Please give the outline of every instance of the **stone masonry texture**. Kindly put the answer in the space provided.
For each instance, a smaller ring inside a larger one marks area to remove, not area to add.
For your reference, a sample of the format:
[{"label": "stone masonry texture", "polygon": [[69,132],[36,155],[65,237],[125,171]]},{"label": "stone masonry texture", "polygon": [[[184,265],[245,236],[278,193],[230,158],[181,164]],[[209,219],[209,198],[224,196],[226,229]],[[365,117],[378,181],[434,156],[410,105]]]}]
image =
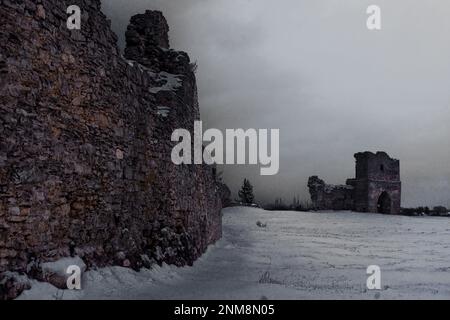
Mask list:
[{"label": "stone masonry texture", "polygon": [[[200,118],[195,77],[188,55],[169,49],[168,24],[160,12],[150,11],[132,18],[126,34],[127,45],[124,58],[118,50],[117,39],[101,9],[100,0],[44,0],[30,1],[0,0],[0,271],[30,272],[30,266],[68,256],[79,255],[89,266],[120,265],[136,268],[162,262],[179,266],[192,264],[210,245],[221,237],[221,194],[228,194],[226,187],[216,180],[215,167],[204,165],[173,165],[170,156],[175,142],[170,142],[173,129],[184,128],[193,132],[194,121]],[[82,11],[81,30],[70,30],[66,27],[67,7],[76,4]]]}]

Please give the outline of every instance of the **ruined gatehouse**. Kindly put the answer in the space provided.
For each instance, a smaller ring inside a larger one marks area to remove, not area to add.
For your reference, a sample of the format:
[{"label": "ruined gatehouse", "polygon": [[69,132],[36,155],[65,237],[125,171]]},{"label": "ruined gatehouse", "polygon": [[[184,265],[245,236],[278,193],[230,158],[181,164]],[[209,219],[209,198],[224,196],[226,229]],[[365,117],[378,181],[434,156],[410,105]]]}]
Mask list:
[{"label": "ruined gatehouse", "polygon": [[308,186],[311,195],[311,199],[316,210],[351,210],[361,212],[369,212],[391,214],[400,214],[401,196],[400,165],[399,160],[393,159],[385,152],[365,152],[355,154],[356,164],[356,177],[353,179],[348,179],[345,185],[331,185],[327,184],[316,176],[309,177]]}]

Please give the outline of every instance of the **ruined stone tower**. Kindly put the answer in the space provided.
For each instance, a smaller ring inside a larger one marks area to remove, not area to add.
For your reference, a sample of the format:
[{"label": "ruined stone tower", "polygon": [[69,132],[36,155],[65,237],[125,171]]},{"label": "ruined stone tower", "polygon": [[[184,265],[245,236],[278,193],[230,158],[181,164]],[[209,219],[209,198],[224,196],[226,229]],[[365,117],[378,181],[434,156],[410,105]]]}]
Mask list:
[{"label": "ruined stone tower", "polygon": [[399,160],[390,158],[387,153],[383,152],[372,153],[372,152],[355,153],[356,165],[356,177],[353,179],[348,179],[346,185],[336,186],[327,184],[316,176],[310,177],[308,185],[313,203],[317,210],[352,210],[360,212],[369,212],[391,214],[400,214],[401,198],[400,165]]},{"label": "ruined stone tower", "polygon": [[347,185],[353,186],[353,205],[355,211],[385,213],[396,214],[400,213],[401,192],[400,171],[400,165],[399,160],[390,158],[386,152],[377,152],[376,154],[369,152],[355,154],[356,164],[356,178],[347,180]]}]

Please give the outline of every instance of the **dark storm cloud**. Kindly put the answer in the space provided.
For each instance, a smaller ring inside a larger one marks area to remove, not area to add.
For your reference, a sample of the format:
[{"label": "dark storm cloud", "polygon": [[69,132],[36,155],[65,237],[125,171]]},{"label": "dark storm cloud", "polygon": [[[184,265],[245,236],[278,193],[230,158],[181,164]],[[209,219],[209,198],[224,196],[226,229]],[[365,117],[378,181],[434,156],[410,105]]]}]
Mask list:
[{"label": "dark storm cloud", "polygon": [[[225,179],[235,191],[244,177],[249,177],[254,184],[258,200],[271,200],[276,196],[284,197],[288,201],[297,194],[307,200],[306,182],[309,175],[318,174],[331,183],[344,183],[346,178],[354,175],[353,153],[366,150],[384,150],[401,160],[403,188],[403,205],[441,204],[450,205],[450,150],[448,146],[450,115],[450,42],[447,38],[450,30],[450,4],[444,1],[399,0],[395,1],[335,0],[317,1],[295,0],[272,1],[264,0],[163,0],[155,1],[133,0],[104,0],[103,10],[113,21],[113,26],[123,46],[123,35],[130,16],[151,9],[162,10],[169,21],[172,47],[186,51],[199,63],[198,80],[202,117],[207,127],[226,128],[280,128],[280,174],[273,177],[260,177],[258,167],[225,167]],[[365,28],[366,9],[369,4],[378,4],[382,10],[382,31],[372,33]]]}]

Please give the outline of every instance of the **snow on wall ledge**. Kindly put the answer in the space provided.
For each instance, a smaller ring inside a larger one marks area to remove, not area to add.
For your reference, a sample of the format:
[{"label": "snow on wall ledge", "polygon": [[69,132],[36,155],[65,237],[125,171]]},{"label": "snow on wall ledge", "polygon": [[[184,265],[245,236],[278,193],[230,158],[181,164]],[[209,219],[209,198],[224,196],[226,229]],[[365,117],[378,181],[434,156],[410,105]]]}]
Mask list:
[{"label": "snow on wall ledge", "polygon": [[[195,76],[187,54],[168,49],[168,25],[160,12],[149,11],[133,18],[127,33],[126,59],[120,55],[110,24],[100,9],[100,0],[56,0],[24,1],[2,0],[0,6],[0,261],[0,273],[7,270],[25,272],[29,266],[77,254],[89,265],[120,265],[138,268],[143,265],[158,262],[179,265],[191,264],[206,250],[207,246],[221,237],[221,184],[217,183],[212,166],[174,166],[169,158],[173,144],[170,139],[172,131],[177,128],[193,129],[193,124],[199,117]],[[74,4],[80,6],[82,13],[82,29],[70,31],[66,27],[67,7]],[[162,117],[161,106],[166,111]]]}]

